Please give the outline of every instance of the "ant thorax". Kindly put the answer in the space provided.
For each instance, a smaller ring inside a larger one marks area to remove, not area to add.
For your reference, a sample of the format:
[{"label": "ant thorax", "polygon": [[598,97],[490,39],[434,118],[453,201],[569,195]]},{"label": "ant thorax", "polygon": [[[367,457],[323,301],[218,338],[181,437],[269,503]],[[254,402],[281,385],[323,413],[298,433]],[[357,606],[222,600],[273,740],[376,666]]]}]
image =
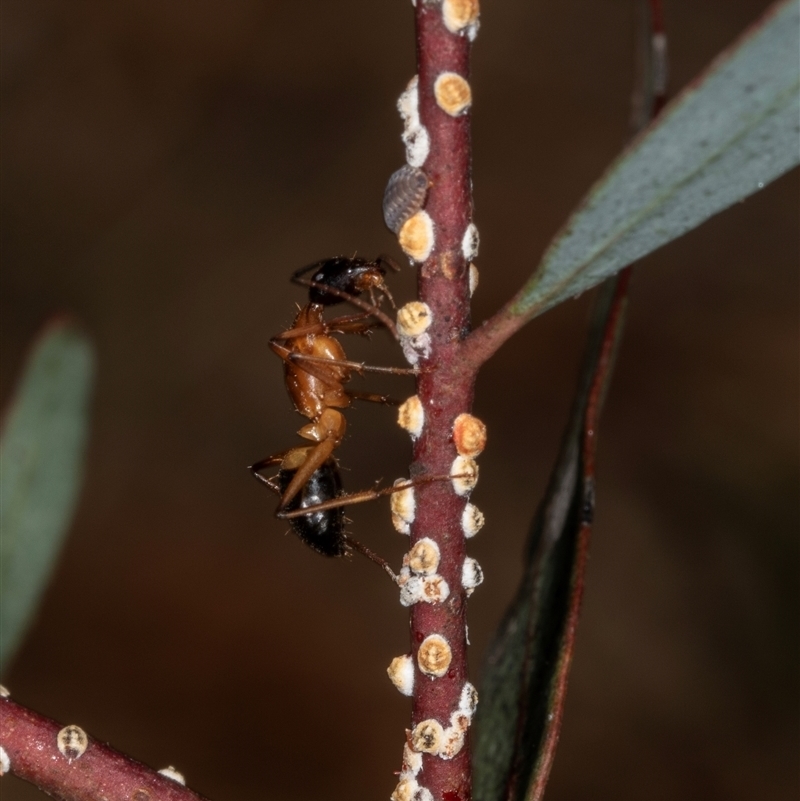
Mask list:
[{"label": "ant thorax", "polygon": [[346,360],[346,354],[341,344],[336,338],[325,333],[317,333],[320,328],[324,329],[323,306],[310,303],[301,309],[294,321],[293,330],[297,334],[286,339],[284,347],[292,357],[305,356],[320,361],[308,362],[296,361],[289,358],[284,360],[284,371],[287,390],[297,411],[306,417],[315,420],[329,407],[344,408],[350,405],[350,398],[342,385],[350,378],[350,370],[336,363]]}]

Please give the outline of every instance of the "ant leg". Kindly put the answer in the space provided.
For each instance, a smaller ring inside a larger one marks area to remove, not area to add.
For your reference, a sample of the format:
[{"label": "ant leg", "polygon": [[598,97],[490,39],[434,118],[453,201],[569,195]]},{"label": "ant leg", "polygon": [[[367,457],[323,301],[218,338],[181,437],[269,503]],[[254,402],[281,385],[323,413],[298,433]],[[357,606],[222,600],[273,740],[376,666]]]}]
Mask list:
[{"label": "ant leg", "polygon": [[[329,458],[337,443],[335,438],[331,437],[315,445],[292,448],[261,460],[248,467],[251,473],[266,486],[280,497],[280,502],[275,515],[283,520],[287,515],[281,511],[286,507],[309,480],[315,471]],[[287,457],[292,451],[305,452],[302,463],[298,466],[292,480],[283,492],[275,478],[267,478],[259,472],[265,468],[277,464],[283,464]],[[299,516],[292,513],[287,513],[291,517]],[[300,514],[304,513],[301,508]]]},{"label": "ant leg", "polygon": [[398,583],[398,576],[395,574],[386,560],[379,556],[370,549],[358,541],[345,534],[343,538],[346,544],[374,562],[384,569],[392,579],[394,583]]},{"label": "ant leg", "polygon": [[283,341],[298,337],[310,335],[325,335],[332,331],[340,333],[347,333],[370,334],[372,329],[382,324],[378,321],[367,319],[372,317],[371,313],[364,312],[360,314],[338,317],[329,322],[290,329],[284,331],[271,338],[275,341]]},{"label": "ant leg", "polygon": [[368,393],[351,390],[346,390],[346,394],[353,399],[363,401],[380,403],[385,405],[398,406],[402,404],[402,401],[388,396],[372,393]]},{"label": "ant leg", "polygon": [[[282,462],[285,455],[293,449],[291,449],[261,460],[248,467],[251,473],[279,496],[282,494],[280,488],[275,480],[262,476],[259,471],[265,468]],[[341,535],[347,545],[373,561],[386,571],[393,581],[397,583],[398,577],[392,570],[388,562],[361,543],[347,535]],[[285,496],[281,500],[282,507],[294,496],[289,496],[290,486]],[[307,512],[304,508],[301,512]],[[279,513],[277,517],[283,517]]]},{"label": "ant leg", "polygon": [[[396,272],[400,272],[401,270],[400,266],[389,256],[385,254],[381,254],[376,258],[375,262],[378,266],[382,265],[386,265]],[[382,291],[388,298],[393,309],[397,308],[394,300],[388,288],[384,284]],[[375,301],[373,296],[373,298],[373,304]]]},{"label": "ant leg", "polygon": [[389,268],[395,272],[401,272],[401,268],[393,258],[387,254],[379,254],[375,261],[377,265],[386,264]]},{"label": "ant leg", "polygon": [[285,508],[308,482],[313,474],[332,454],[338,443],[335,438],[330,437],[312,446],[308,447],[306,457],[295,473],[282,495],[278,508],[275,514],[279,519],[287,519],[300,516],[308,513],[308,509],[317,510],[316,506],[302,508],[293,512],[284,512]]},{"label": "ant leg", "polygon": [[[299,354],[293,354],[290,350],[273,339],[269,344],[271,349],[288,365],[298,364],[302,370],[329,387],[334,388],[340,387],[342,382],[340,377],[332,376],[326,372],[322,367],[316,367],[312,364],[299,365],[295,358]],[[322,365],[334,365],[339,363],[335,361],[326,359],[315,359]]]},{"label": "ant leg", "polygon": [[[376,367],[358,362],[342,361],[338,359],[326,359],[294,353],[273,339],[269,344],[270,348],[287,364],[296,364],[304,371],[331,388],[341,387],[342,381],[341,376],[333,376],[324,368],[337,367],[342,367],[362,373],[366,372],[387,373],[391,375],[416,375],[420,372],[412,367]],[[399,406],[402,401],[398,401],[388,396],[365,392],[345,390],[345,394],[352,398],[386,404],[392,406]]]},{"label": "ant leg", "polygon": [[328,375],[322,367],[315,369],[314,364],[318,364],[322,366],[342,366],[358,372],[375,372],[402,375],[415,375],[419,372],[414,368],[375,367],[355,362],[328,359],[293,353],[287,348],[273,339],[270,343],[270,348],[284,361],[288,364],[299,364],[305,372],[327,385],[333,387],[341,383],[341,379]]},{"label": "ant leg", "polygon": [[348,368],[358,373],[369,372],[397,375],[419,375],[419,370],[415,368],[404,368],[373,366],[363,363],[344,360],[329,359],[322,357],[317,357],[305,354],[289,353],[285,360],[295,363],[313,363],[344,367]]},{"label": "ant leg", "polygon": [[289,512],[279,512],[276,516],[282,519],[289,519],[327,509],[357,504],[366,502],[427,483],[439,481],[450,480],[464,476],[446,474],[448,475],[423,476],[413,479],[409,479],[400,484],[380,489],[365,490],[360,492],[342,495],[336,498]]},{"label": "ant leg", "polygon": [[376,304],[367,302],[360,298],[344,291],[317,282],[298,277],[293,280],[297,283],[317,289],[340,298],[368,312],[382,323],[396,340],[399,340],[395,324]]},{"label": "ant leg", "polygon": [[[334,391],[340,390],[346,395],[350,395],[343,388],[343,380],[341,376],[331,375],[330,371],[326,371],[325,366],[347,365],[347,362],[311,357],[303,357],[298,354],[294,354],[283,346],[272,340],[269,347],[288,365],[297,365],[301,370],[319,381]],[[319,365],[304,363],[306,360],[313,362]],[[349,375],[344,380],[349,380]]]},{"label": "ant leg", "polygon": [[254,477],[260,481],[271,490],[280,496],[282,493],[279,486],[274,478],[268,478],[259,473],[263,469],[282,462],[285,456],[289,451],[287,450],[261,460],[249,466],[248,468]]},{"label": "ant leg", "polygon": [[371,335],[374,329],[379,327],[383,324],[379,320],[371,319],[372,315],[365,312],[358,315],[346,316],[335,318],[326,323],[327,332],[334,332],[344,334],[357,334],[367,336]]}]

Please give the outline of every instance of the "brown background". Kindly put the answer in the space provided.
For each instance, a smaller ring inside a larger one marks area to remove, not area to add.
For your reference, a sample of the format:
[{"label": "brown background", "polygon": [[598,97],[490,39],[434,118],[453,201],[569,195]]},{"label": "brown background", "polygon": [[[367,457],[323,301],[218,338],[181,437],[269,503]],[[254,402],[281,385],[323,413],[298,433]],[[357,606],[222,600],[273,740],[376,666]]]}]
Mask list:
[{"label": "brown background", "polygon": [[[386,799],[393,788],[410,704],[389,686],[384,667],[407,647],[406,615],[384,575],[362,560],[329,563],[301,546],[272,516],[276,501],[248,476],[247,463],[293,444],[300,419],[291,409],[267,338],[289,323],[302,293],[286,281],[290,270],[328,254],[398,252],[379,215],[383,185],[403,159],[394,101],[414,70],[412,7],[408,0],[315,2],[5,0],[3,11],[3,172],[2,397],[7,399],[27,345],[48,314],[69,308],[85,323],[99,350],[99,377],[85,491],[67,547],[33,629],[5,681],[17,700],[88,731],[154,766],[176,765],[194,787],[215,799]],[[797,790],[798,176],[796,172],[644,261],[635,275],[629,324],[604,422],[599,459],[597,521],[574,674],[549,799],[788,799]],[[473,63],[476,218],[482,238],[474,319],[484,319],[521,284],[555,230],[627,138],[634,18],[632,0],[486,1]],[[589,298],[548,312],[503,349],[482,375],[475,407],[491,434],[474,500],[487,514],[488,525],[470,548],[487,573],[470,609],[475,668],[517,579],[522,539],[553,459],[575,380]],[[768,4],[762,0],[674,0],[665,7],[671,35],[673,89],[682,86]],[[410,447],[387,409],[359,407],[350,412],[350,436],[340,453],[348,488],[402,475]],[[382,502],[354,509],[352,532],[397,563],[404,548]],[[400,364],[401,356],[383,335],[349,349],[376,364]],[[2,780],[5,801],[39,797],[14,779]],[[391,282],[399,299],[412,297],[411,269]],[[411,387],[394,380],[387,386],[402,397]]]}]

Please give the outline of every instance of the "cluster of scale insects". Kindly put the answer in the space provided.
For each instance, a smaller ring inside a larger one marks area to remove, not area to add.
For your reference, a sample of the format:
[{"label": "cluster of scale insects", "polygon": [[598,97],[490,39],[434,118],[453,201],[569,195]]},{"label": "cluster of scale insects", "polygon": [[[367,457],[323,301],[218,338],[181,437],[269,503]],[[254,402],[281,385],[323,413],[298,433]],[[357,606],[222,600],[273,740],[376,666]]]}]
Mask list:
[{"label": "cluster of scale insects", "polygon": [[[366,334],[383,325],[396,337],[395,325],[379,306],[385,298],[394,308],[394,301],[385,282],[386,267],[399,268],[385,255],[371,261],[362,258],[341,256],[322,260],[296,271],[291,277],[294,282],[308,287],[308,303],[299,310],[291,327],[270,339],[270,347],[283,361],[286,389],[296,410],[310,421],[296,432],[309,442],[274,454],[249,466],[253,475],[280,497],[275,517],[287,520],[300,539],[315,551],[330,557],[340,557],[355,549],[381,566],[393,579],[397,578],[386,561],[346,533],[343,507],[368,501],[406,489],[424,481],[452,479],[450,475],[405,481],[401,485],[346,494],[343,490],[338,464],[334,452],[342,441],[346,430],[346,421],[342,411],[355,399],[398,406],[398,401],[384,395],[356,391],[345,387],[354,372],[375,372],[403,375],[416,374],[415,368],[376,367],[348,360],[338,334]],[[359,311],[327,320],[324,316],[325,307],[351,303]],[[261,471],[279,464],[277,476],[265,477]],[[369,294],[369,302],[360,297],[364,293]]]}]

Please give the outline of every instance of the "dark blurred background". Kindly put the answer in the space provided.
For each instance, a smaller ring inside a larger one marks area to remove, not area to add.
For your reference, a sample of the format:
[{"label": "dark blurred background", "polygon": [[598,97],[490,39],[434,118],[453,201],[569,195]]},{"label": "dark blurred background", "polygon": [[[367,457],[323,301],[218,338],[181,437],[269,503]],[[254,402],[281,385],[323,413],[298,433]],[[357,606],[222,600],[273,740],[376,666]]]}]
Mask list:
[{"label": "dark blurred background", "polygon": [[[276,500],[247,474],[248,463],[293,444],[302,421],[292,410],[267,339],[289,324],[304,293],[286,280],[292,269],[331,254],[400,253],[381,221],[380,202],[386,179],[404,160],[395,100],[414,71],[413,17],[409,0],[319,2],[6,0],[3,6],[2,399],[8,398],[28,344],[50,314],[69,309],[83,321],[99,349],[99,380],[85,489],[67,546],[33,628],[5,681],[18,701],[93,734],[155,767],[175,765],[195,788],[215,799],[387,799],[395,783],[410,703],[389,685],[384,668],[408,647],[407,616],[385,575],[364,560],[327,561],[305,548],[272,516]],[[629,321],[602,427],[598,471],[598,511],[584,609],[563,734],[547,799],[789,799],[797,790],[798,274],[798,173],[793,173],[645,260],[634,276]],[[485,319],[522,283],[561,222],[627,139],[634,58],[635,0],[486,1],[474,54],[474,170],[481,284],[474,298],[475,322]],[[569,407],[591,298],[583,297],[547,313],[505,346],[482,374],[475,407],[491,435],[474,501],[487,514],[487,526],[469,548],[487,572],[470,608],[474,671],[519,576],[522,539],[549,472]],[[768,5],[764,0],[673,0],[666,4],[673,92],[683,86]],[[411,450],[390,409],[362,405],[349,412],[349,437],[340,453],[347,487],[357,490],[404,474]],[[404,549],[383,501],[353,509],[351,532],[397,564]],[[351,342],[348,352],[377,364],[401,364],[397,348],[381,333],[371,343]],[[6,801],[39,798],[37,792],[14,779],[2,780]],[[402,302],[414,294],[412,270],[391,280]],[[399,379],[370,383],[405,397],[412,387]]]}]

